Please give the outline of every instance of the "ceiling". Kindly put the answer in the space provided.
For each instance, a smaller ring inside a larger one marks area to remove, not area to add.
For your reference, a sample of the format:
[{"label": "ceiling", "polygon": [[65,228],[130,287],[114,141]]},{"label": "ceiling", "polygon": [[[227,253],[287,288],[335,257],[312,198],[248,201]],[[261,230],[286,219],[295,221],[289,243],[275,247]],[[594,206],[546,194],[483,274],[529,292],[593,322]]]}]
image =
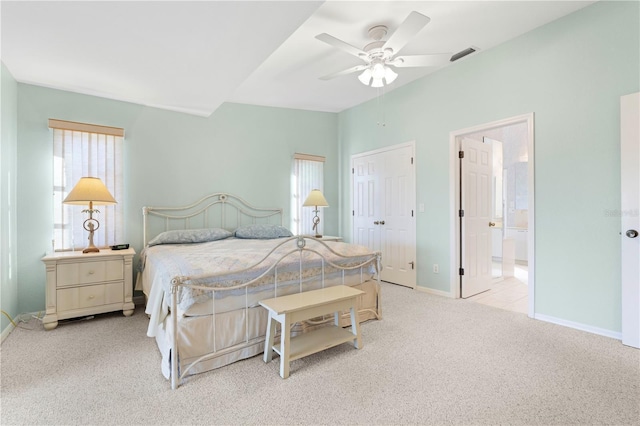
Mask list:
[{"label": "ceiling", "polygon": [[[590,4],[595,1],[300,1],[138,1],[118,2],[112,1],[42,2],[1,0],[1,59],[16,80],[20,82],[119,100],[207,117],[224,102],[230,102],[330,112],[338,112],[376,97],[379,90],[361,84],[354,74],[323,81],[319,77],[361,64],[359,59],[316,39],[316,34],[327,33],[359,48],[370,42],[366,31],[374,25],[387,24],[390,35],[413,10],[432,18],[431,22],[402,49],[402,55],[458,52],[471,46],[479,50],[464,60]],[[399,76],[385,91],[393,90],[440,68],[397,68]]]}]

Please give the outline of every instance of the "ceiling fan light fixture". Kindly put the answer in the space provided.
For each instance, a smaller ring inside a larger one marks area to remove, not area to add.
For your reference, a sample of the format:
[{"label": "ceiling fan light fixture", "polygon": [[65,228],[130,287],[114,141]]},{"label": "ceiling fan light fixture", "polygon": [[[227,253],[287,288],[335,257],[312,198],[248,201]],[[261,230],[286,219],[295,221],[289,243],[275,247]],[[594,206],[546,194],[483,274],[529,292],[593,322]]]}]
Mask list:
[{"label": "ceiling fan light fixture", "polygon": [[398,74],[395,72],[389,67],[385,66],[385,75],[384,77],[387,85],[392,83],[397,78]]},{"label": "ceiling fan light fixture", "polygon": [[379,62],[373,64],[362,72],[358,77],[361,83],[376,88],[382,87],[391,83],[397,78],[398,74],[383,63]]},{"label": "ceiling fan light fixture", "polygon": [[358,77],[359,81],[368,87],[370,83],[372,78],[372,73],[370,68],[366,68]]},{"label": "ceiling fan light fixture", "polygon": [[385,77],[386,74],[385,69],[386,68],[382,63],[378,62],[371,67],[372,73],[372,77],[376,80],[380,80]]},{"label": "ceiling fan light fixture", "polygon": [[374,78],[372,83],[371,86],[372,87],[376,88],[380,88],[384,86],[382,78]]}]

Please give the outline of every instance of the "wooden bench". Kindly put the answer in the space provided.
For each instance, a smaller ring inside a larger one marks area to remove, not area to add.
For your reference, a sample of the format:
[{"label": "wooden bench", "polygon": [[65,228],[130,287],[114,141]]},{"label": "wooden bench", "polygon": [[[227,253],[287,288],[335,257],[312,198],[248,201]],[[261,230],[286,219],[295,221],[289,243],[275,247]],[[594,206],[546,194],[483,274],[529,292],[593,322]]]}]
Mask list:
[{"label": "wooden bench", "polygon": [[[348,342],[352,341],[355,348],[360,349],[362,346],[357,308],[357,297],[365,292],[343,285],[339,285],[265,300],[258,302],[269,311],[269,314],[263,362],[271,362],[274,351],[280,355],[280,376],[286,379],[289,375],[290,361]],[[297,322],[315,318],[330,313],[334,313],[334,325],[324,327],[298,335],[292,338],[290,334],[291,326]],[[341,311],[350,310],[351,324],[351,330],[345,329],[339,326]],[[281,323],[281,331],[280,342],[274,343],[274,337],[276,329],[276,322]]]}]

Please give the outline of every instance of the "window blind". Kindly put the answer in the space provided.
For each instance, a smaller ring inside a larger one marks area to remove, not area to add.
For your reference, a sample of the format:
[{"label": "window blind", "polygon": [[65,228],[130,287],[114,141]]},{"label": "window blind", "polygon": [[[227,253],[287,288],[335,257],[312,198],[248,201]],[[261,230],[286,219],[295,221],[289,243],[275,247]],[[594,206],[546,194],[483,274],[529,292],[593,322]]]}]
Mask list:
[{"label": "window blind", "polygon": [[[318,189],[323,192],[323,166],[325,161],[325,157],[313,155],[294,153],[292,170],[291,225],[291,231],[296,235],[305,235],[312,234],[313,218],[314,215],[313,208],[302,206],[309,193],[314,189]],[[323,209],[321,208],[318,213],[320,220],[320,227],[322,227],[323,221]],[[321,234],[321,229],[317,231]]]},{"label": "window blind", "polygon": [[124,233],[123,220],[123,200],[124,196],[123,169],[123,149],[124,129],[51,119],[48,124],[53,131],[53,191],[54,201],[53,224],[53,250],[64,250],[81,249],[87,245],[88,232],[82,226],[88,215],[82,212],[89,206],[68,205],[61,203],[81,177],[99,177],[119,204],[111,206],[94,206],[100,211],[95,216],[100,224],[94,235],[94,244],[99,248],[123,242]]}]

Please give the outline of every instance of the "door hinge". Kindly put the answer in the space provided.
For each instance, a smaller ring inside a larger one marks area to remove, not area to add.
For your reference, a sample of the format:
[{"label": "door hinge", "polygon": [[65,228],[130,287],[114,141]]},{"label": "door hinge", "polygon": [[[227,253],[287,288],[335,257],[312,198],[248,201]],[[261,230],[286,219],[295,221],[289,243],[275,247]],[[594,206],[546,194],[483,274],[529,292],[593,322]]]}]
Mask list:
[{"label": "door hinge", "polygon": [[464,158],[464,151],[459,151],[459,157],[460,159]]},{"label": "door hinge", "polygon": [[355,212],[356,211],[352,210],[352,216],[355,216]]},{"label": "door hinge", "polygon": [[464,268],[459,268],[459,275],[462,276],[464,275]]},{"label": "door hinge", "polygon": [[414,210],[411,210],[411,217],[415,216],[414,215]]},{"label": "door hinge", "polygon": [[415,163],[414,162],[414,158],[412,156],[411,158],[411,164]]},{"label": "door hinge", "polygon": [[355,170],[356,169],[352,168],[352,174],[355,174]]},{"label": "door hinge", "polygon": [[462,210],[459,210],[459,217],[464,217],[464,210],[460,209]]}]

